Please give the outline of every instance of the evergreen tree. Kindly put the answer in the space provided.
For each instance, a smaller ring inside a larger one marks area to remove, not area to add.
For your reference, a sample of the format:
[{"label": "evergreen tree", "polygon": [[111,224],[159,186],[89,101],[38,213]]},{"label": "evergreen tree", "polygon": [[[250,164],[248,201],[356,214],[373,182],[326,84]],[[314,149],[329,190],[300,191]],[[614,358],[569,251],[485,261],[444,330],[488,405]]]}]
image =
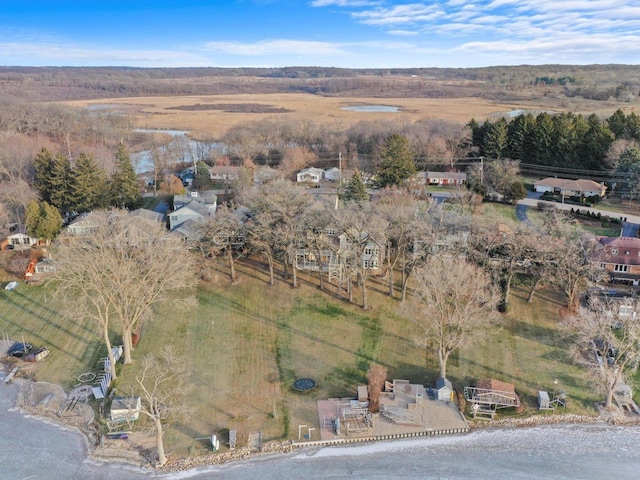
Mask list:
[{"label": "evergreen tree", "polygon": [[34,185],[39,192],[42,199],[62,211],[68,211],[70,196],[71,172],[71,167],[68,158],[61,154],[54,155],[46,149],[43,148],[34,161],[35,174]]},{"label": "evergreen tree", "polygon": [[45,202],[39,203],[31,200],[27,208],[25,223],[27,229],[27,233],[32,237],[41,239],[52,240],[60,231],[63,221],[59,211],[54,207]]},{"label": "evergreen tree", "polygon": [[483,155],[493,159],[500,159],[504,157],[507,149],[507,121],[503,118],[501,118],[493,124],[489,124],[484,137],[483,148]]},{"label": "evergreen tree", "polygon": [[194,189],[203,189],[209,186],[211,182],[209,169],[205,163],[201,161],[196,163],[196,170],[194,174],[193,185]]},{"label": "evergreen tree", "polygon": [[357,169],[354,174],[346,185],[343,193],[342,198],[347,201],[366,201],[370,199],[360,173]]},{"label": "evergreen tree", "polygon": [[587,120],[589,128],[583,138],[579,151],[582,157],[581,168],[591,170],[602,170],[605,166],[603,161],[610,147],[614,140],[614,135],[606,125],[601,122],[597,115],[591,114]]},{"label": "evergreen tree", "polygon": [[382,148],[381,157],[382,160],[376,173],[375,183],[378,188],[382,188],[395,185],[400,186],[406,180],[414,176],[416,172],[416,168],[414,158],[414,154],[408,140],[405,136],[398,134],[391,134],[387,138]]},{"label": "evergreen tree", "polygon": [[607,124],[612,133],[614,134],[616,139],[626,138],[627,122],[627,117],[621,109],[619,109],[614,112],[612,116],[607,119]]},{"label": "evergreen tree", "polygon": [[72,171],[72,181],[70,187],[70,202],[71,209],[79,213],[90,211],[103,205],[105,195],[106,181],[104,173],[97,165],[94,159],[91,155],[81,154],[76,161],[75,166]]},{"label": "evergreen tree", "polygon": [[116,166],[110,180],[109,187],[110,200],[111,204],[120,208],[125,208],[131,210],[136,208],[140,205],[141,195],[137,182],[136,174],[130,159],[129,154],[124,144],[120,144],[116,154]]},{"label": "evergreen tree", "polygon": [[553,120],[550,114],[543,112],[536,117],[536,127],[534,136],[534,140],[536,155],[536,163],[542,165],[553,165],[553,160],[552,159],[554,127]]}]

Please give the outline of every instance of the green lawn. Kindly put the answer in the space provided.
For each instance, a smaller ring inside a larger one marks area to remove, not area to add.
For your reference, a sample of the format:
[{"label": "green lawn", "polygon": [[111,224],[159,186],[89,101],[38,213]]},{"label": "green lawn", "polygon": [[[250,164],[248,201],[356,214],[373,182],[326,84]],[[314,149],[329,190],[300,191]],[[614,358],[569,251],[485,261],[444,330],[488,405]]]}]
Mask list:
[{"label": "green lawn", "polygon": [[[122,368],[116,386],[121,393],[131,392],[139,358],[169,343],[190,362],[194,389],[188,398],[193,415],[175,423],[167,433],[167,450],[174,455],[201,453],[207,450],[193,439],[217,433],[223,437],[228,429],[237,429],[240,442],[252,431],[261,431],[264,439],[295,438],[298,424],[317,425],[316,400],[320,398],[355,395],[356,386],[365,382],[365,374],[372,361],[388,367],[389,378],[405,378],[415,382],[433,385],[437,378],[437,367],[434,356],[414,347],[411,324],[397,315],[398,301],[387,296],[384,282],[373,281],[369,288],[370,309],[366,311],[330,293],[320,292],[317,278],[301,275],[301,288],[293,289],[283,279],[270,288],[265,273],[243,265],[239,267],[241,281],[230,285],[224,266],[214,270],[212,284],[203,284],[197,291],[199,306],[191,310],[165,309],[156,313],[154,320],[144,325],[139,346],[134,353],[134,364]],[[542,291],[531,306],[525,302],[526,290],[517,286],[512,294],[510,314],[500,317],[499,326],[488,339],[456,354],[449,363],[448,376],[459,390],[479,378],[492,377],[514,383],[527,407],[525,414],[536,413],[537,390],[552,390],[555,378],[573,401],[567,412],[590,413],[595,399],[585,373],[570,363],[558,324],[558,311],[562,303],[553,292]],[[98,359],[105,353],[92,325],[83,325],[64,317],[64,303],[47,287],[28,287],[21,285],[14,292],[0,292],[0,329],[14,339],[50,346],[52,353],[48,359],[36,365],[36,378],[57,383],[68,389],[81,372],[96,371]],[[309,376],[317,381],[319,387],[305,394],[294,393],[290,387],[293,379]]]}]

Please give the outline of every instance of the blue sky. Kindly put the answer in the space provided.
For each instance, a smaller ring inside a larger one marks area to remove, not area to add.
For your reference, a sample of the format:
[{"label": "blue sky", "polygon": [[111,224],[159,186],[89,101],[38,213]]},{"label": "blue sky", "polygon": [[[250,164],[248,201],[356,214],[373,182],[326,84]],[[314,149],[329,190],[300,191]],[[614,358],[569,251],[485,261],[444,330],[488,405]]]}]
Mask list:
[{"label": "blue sky", "polygon": [[354,68],[462,67],[555,63],[572,64],[640,63],[640,0],[456,0],[434,1],[360,0],[178,0],[173,1],[67,0],[0,0],[0,65],[45,66],[226,67],[328,66]]}]

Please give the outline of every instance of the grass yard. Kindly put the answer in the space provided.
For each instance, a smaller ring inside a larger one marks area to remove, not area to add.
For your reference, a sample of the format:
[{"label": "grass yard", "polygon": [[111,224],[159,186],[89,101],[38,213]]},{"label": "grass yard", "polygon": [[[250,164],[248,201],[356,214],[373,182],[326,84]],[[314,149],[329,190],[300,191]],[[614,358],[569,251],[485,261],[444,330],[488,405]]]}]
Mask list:
[{"label": "grass yard", "polygon": [[[366,371],[372,361],[388,367],[390,378],[405,378],[415,382],[434,385],[437,375],[435,357],[413,347],[411,323],[395,314],[399,302],[386,296],[385,282],[372,281],[369,288],[370,309],[365,311],[318,289],[318,278],[301,275],[301,288],[293,289],[282,279],[271,287],[266,284],[267,274],[244,265],[239,265],[240,283],[229,284],[225,266],[214,267],[212,283],[202,285],[198,291],[199,306],[191,310],[165,309],[143,327],[140,343],[134,354],[134,364],[123,368],[115,386],[122,393],[129,393],[135,379],[137,360],[168,343],[189,359],[194,390],[188,397],[192,415],[173,424],[166,434],[168,452],[173,455],[192,455],[206,452],[208,447],[193,440],[216,433],[225,440],[228,429],[237,429],[240,445],[251,432],[260,431],[264,440],[286,438],[297,439],[298,425],[317,425],[316,399],[355,395],[356,385],[365,383]],[[558,311],[563,302],[553,292],[543,291],[536,296],[532,305],[526,303],[527,288],[517,286],[513,291],[510,314],[500,317],[500,327],[486,341],[457,353],[449,362],[448,375],[457,388],[472,385],[477,378],[492,377],[514,383],[526,406],[525,414],[537,412],[536,398],[538,389],[552,390],[555,377],[572,400],[568,411],[578,413],[592,412],[592,403],[596,398],[589,388],[585,373],[572,365],[566,356],[563,338],[558,328]],[[14,292],[0,292],[0,329],[14,339],[48,345],[52,352],[48,359],[35,365],[36,379],[56,382],[68,390],[80,373],[96,370],[98,358],[105,353],[92,325],[82,325],[63,317],[64,306],[47,287],[28,287],[21,285]],[[319,384],[315,390],[302,394],[291,390],[293,379],[310,376]]]}]

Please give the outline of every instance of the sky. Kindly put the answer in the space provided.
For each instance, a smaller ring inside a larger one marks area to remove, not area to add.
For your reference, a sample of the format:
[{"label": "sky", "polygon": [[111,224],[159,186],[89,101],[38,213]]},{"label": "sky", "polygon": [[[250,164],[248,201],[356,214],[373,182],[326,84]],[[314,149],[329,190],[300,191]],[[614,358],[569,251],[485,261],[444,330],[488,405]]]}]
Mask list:
[{"label": "sky", "polygon": [[356,68],[473,67],[531,64],[640,64],[640,0],[460,0],[428,1],[374,0],[146,0],[0,0],[0,66],[120,66],[143,67],[267,67],[310,66]]}]

